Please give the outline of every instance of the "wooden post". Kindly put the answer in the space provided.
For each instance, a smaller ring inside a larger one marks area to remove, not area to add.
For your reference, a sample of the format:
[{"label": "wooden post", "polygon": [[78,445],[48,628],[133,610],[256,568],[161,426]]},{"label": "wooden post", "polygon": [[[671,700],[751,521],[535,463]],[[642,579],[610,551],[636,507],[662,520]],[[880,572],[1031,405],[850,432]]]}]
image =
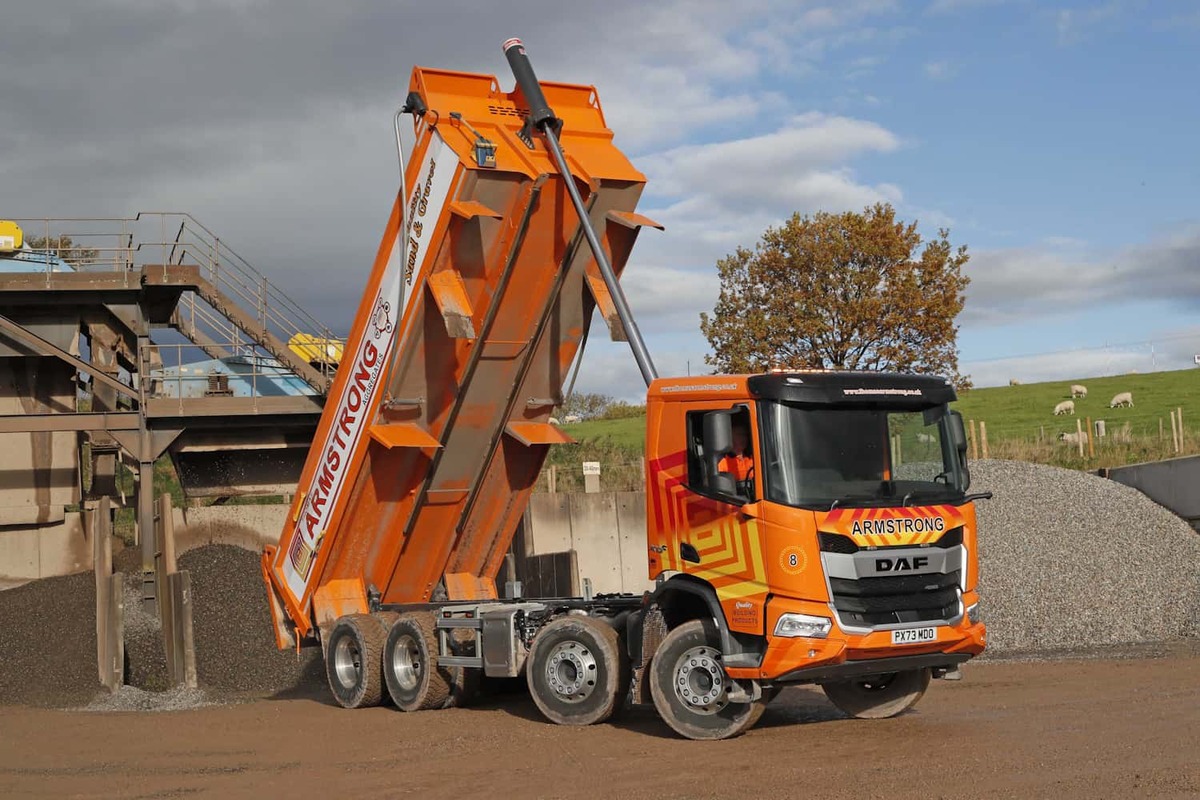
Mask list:
[{"label": "wooden post", "polygon": [[[114,605],[123,605],[123,584],[113,581],[112,564],[112,531],[110,502],[108,497],[102,497],[94,510],[88,512],[93,543],[93,561],[96,597],[95,608],[95,619],[98,677],[101,684],[111,691],[115,691],[123,682],[123,636],[120,630],[114,630]],[[114,661],[117,667],[114,676]],[[121,615],[116,613],[119,623]]]},{"label": "wooden post", "polygon": [[986,424],[984,421],[980,421],[979,427],[980,431],[980,442],[982,450],[982,459],[989,459],[989,449],[986,428]]},{"label": "wooden post", "polygon": [[1039,441],[1044,444],[1046,440],[1045,433],[1045,429],[1043,424],[1040,428],[1040,432]]},{"label": "wooden post", "polygon": [[[160,500],[155,505],[154,523],[155,529],[154,533],[159,549],[154,560],[154,587],[157,609],[161,625],[161,635],[168,677],[175,686],[177,658],[175,646],[174,618],[167,565],[168,547],[170,552],[170,557],[174,559],[174,546],[165,544],[174,537],[168,532],[171,522],[169,513],[163,515],[164,505]],[[169,511],[169,504],[164,507]]]},{"label": "wooden post", "polygon": [[1159,435],[1160,441],[1165,439],[1164,424],[1162,419],[1160,416],[1159,421]]},{"label": "wooden post", "polygon": [[978,448],[976,432],[975,422],[972,418],[969,422],[971,458],[974,460],[978,459]]},{"label": "wooden post", "polygon": [[1176,413],[1177,423],[1179,431],[1179,441],[1181,451],[1184,447],[1184,429],[1182,419],[1182,408],[1177,406]]},{"label": "wooden post", "polygon": [[161,538],[159,542],[162,549],[163,559],[166,573],[169,575],[177,571],[175,544],[173,532],[173,515],[172,502],[169,493],[165,493],[160,496],[158,512],[161,520],[160,529]]},{"label": "wooden post", "polygon": [[174,641],[175,662],[173,666],[173,685],[196,689],[198,685],[196,673],[193,622],[192,594],[189,571],[180,572],[174,572],[168,576],[172,608],[175,617],[172,629]]},{"label": "wooden post", "polygon": [[1087,416],[1086,421],[1086,431],[1088,446],[1088,453],[1090,459],[1095,457],[1093,434],[1093,428],[1091,419]]},{"label": "wooden post", "polygon": [[1179,454],[1179,444],[1177,423],[1175,410],[1169,411],[1171,422],[1173,451],[1175,454]]},{"label": "wooden post", "polygon": [[1077,433],[1078,451],[1081,458],[1084,456],[1084,441],[1082,427],[1082,423],[1080,419],[1076,417],[1077,427]]},{"label": "wooden post", "polygon": [[124,684],[124,632],[123,628],[125,585],[125,573],[117,572],[110,575],[110,601],[108,609],[108,638],[109,662],[106,674],[101,677],[102,682],[109,690],[114,692]]},{"label": "wooden post", "polygon": [[552,464],[549,468],[547,475],[548,483],[548,490],[550,494],[556,494],[556,488],[557,466]]}]

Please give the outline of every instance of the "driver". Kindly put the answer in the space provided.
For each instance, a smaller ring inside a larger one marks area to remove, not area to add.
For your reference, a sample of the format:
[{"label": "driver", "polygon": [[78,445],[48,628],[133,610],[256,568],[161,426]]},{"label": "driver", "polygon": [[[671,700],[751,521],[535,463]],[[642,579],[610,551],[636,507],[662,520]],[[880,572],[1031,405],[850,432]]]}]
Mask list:
[{"label": "driver", "polygon": [[737,483],[740,491],[748,493],[749,481],[754,471],[752,452],[750,448],[750,439],[747,421],[741,417],[736,417],[732,422],[732,450],[724,455],[718,466],[719,471],[729,473]]}]

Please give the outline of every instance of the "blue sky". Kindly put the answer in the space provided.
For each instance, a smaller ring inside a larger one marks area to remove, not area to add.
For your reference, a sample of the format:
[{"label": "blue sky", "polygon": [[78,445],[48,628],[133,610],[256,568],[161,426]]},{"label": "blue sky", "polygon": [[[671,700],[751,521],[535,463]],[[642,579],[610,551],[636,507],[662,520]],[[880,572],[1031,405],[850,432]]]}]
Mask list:
[{"label": "blue sky", "polygon": [[[980,385],[1187,366],[1200,348],[1199,105],[1200,3],[1177,0],[1103,0],[1045,3],[1016,0],[674,0],[565,4],[558,0],[526,0],[480,16],[474,0],[373,2],[362,0],[60,0],[12,8],[0,33],[0,175],[0,217],[122,216],[153,208],[190,211],[318,317],[343,330],[353,314],[397,185],[390,125],[414,64],[492,73],[512,85],[499,45],[510,35],[522,36],[541,78],[596,84],[617,142],[649,177],[641,210],[667,226],[643,233],[626,274],[627,292],[663,375],[702,371],[706,346],[697,318],[716,301],[715,261],[797,211],[857,209],[883,199],[930,232],[943,225],[972,252],[968,304],[960,320],[961,367]],[[634,399],[642,392],[632,357],[596,331],[578,387]]]}]

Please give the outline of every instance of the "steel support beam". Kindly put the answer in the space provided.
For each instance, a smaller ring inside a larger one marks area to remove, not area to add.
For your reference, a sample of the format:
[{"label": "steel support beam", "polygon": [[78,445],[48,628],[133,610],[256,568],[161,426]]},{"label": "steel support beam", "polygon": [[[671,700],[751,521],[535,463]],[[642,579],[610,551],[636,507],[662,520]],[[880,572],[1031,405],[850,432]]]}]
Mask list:
[{"label": "steel support beam", "polygon": [[138,398],[137,391],[106,374],[99,368],[65,351],[7,317],[0,314],[0,331],[14,340],[30,348],[40,355],[56,357],[70,364],[80,371],[91,376],[93,380],[103,384],[119,393],[132,398]]},{"label": "steel support beam", "polygon": [[138,412],[79,412],[77,413],[54,413],[11,415],[0,415],[0,433],[49,432],[60,432],[80,431],[97,432],[138,431],[140,426],[140,416]]}]

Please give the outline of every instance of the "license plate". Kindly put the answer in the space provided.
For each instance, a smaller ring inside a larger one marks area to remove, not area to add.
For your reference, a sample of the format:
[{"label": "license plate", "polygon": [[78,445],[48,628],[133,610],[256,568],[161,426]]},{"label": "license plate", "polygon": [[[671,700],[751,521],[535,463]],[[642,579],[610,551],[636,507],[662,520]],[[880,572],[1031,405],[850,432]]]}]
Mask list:
[{"label": "license plate", "polygon": [[937,631],[936,627],[892,630],[892,645],[917,644],[937,641]]}]

